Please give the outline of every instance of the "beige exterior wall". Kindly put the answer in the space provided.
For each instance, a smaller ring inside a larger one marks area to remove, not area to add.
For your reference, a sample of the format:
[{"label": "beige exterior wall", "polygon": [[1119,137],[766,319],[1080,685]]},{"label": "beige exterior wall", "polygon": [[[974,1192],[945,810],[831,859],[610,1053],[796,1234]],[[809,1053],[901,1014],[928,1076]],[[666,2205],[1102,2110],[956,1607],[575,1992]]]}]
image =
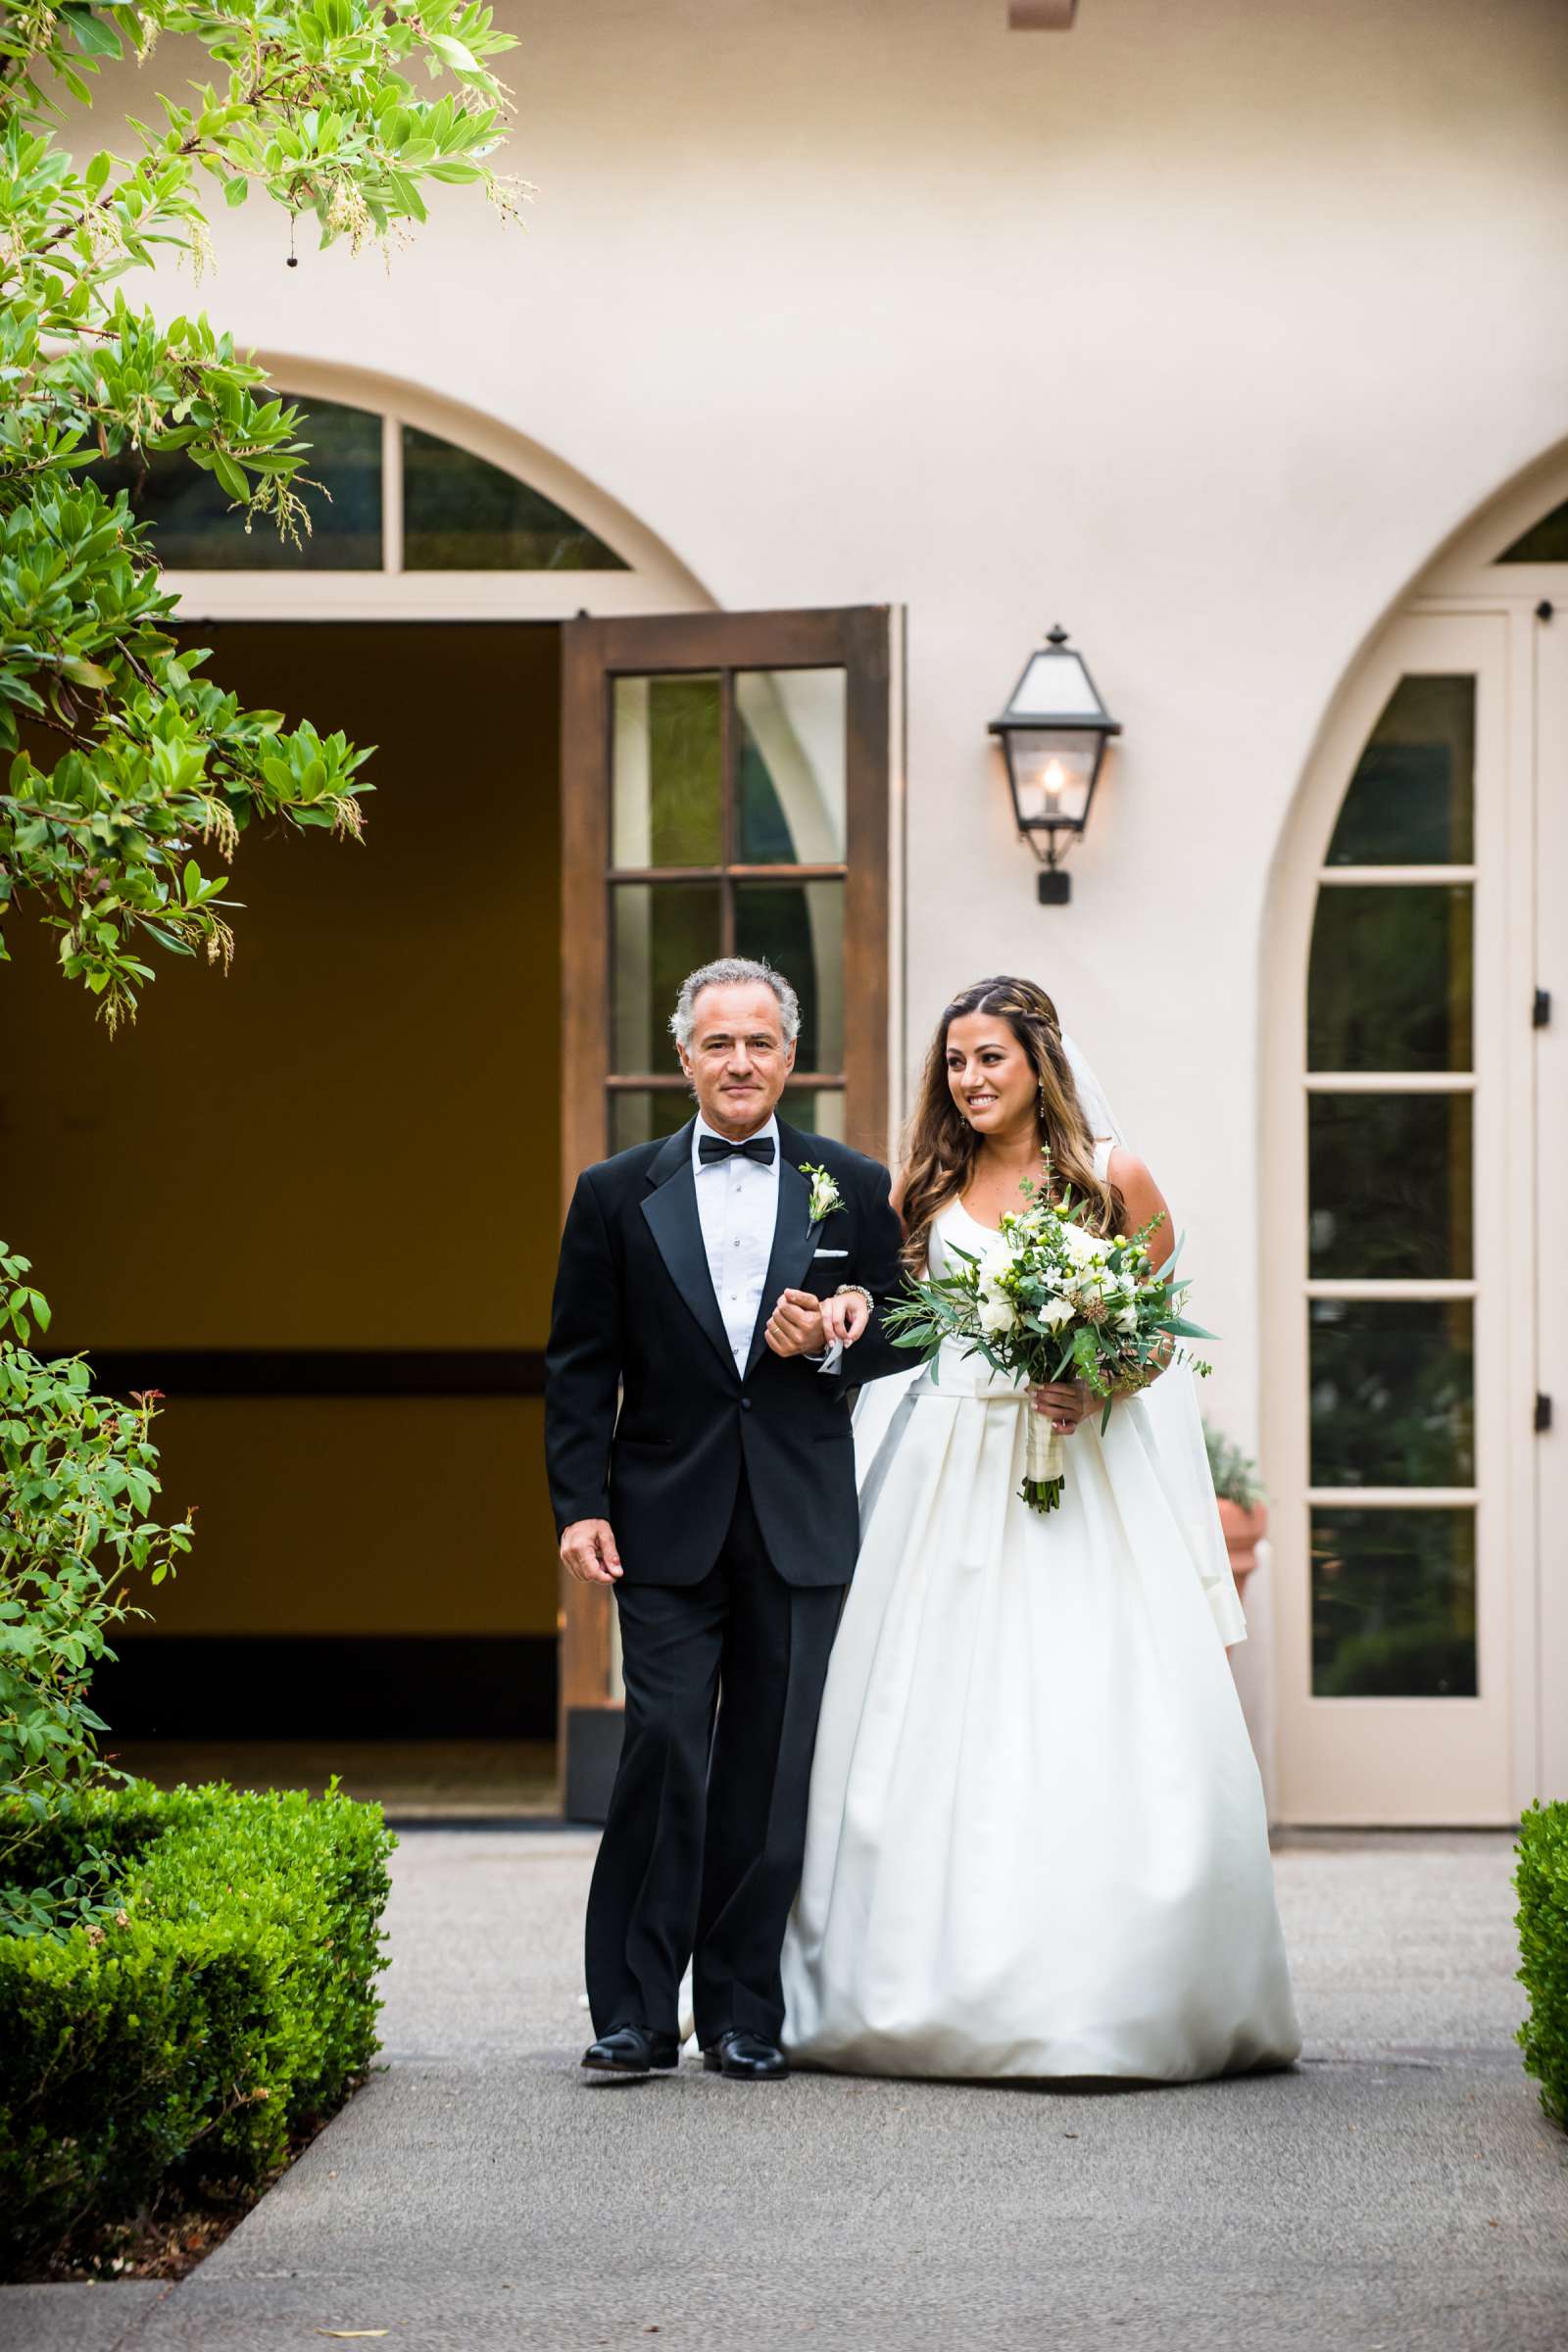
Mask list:
[{"label": "beige exterior wall", "polygon": [[[217,220],[220,270],[201,300],[247,343],[311,363],[362,368],[471,406],[549,452],[640,520],[722,608],[892,601],[907,609],[907,1065],[949,989],[1003,966],[1050,986],[1187,1226],[1203,1319],[1224,1334],[1211,1409],[1242,1440],[1254,1437],[1260,1361],[1259,1011],[1270,864],[1315,740],[1355,653],[1464,517],[1568,433],[1568,314],[1560,298],[1568,215],[1568,18],[1556,0],[1371,1],[1087,0],[1071,35],[1009,34],[1000,0],[693,0],[651,8],[623,0],[502,0],[522,46],[502,64],[519,98],[514,163],[539,188],[523,233],[506,232],[464,191],[436,191],[431,223],[392,265],[309,249],[289,271],[281,219],[257,203]],[[1034,639],[1058,617],[1075,633],[1125,734],[1073,867],[1072,906],[1042,910],[984,730]]]},{"label": "beige exterior wall", "polygon": [[[203,300],[256,346],[378,369],[494,414],[600,484],[670,546],[722,607],[894,601],[908,608],[908,1014],[911,1057],[946,990],[998,965],[1026,970],[1054,990],[1188,1225],[1207,1316],[1225,1335],[1215,1406],[1246,1437],[1256,1384],[1256,1011],[1266,872],[1285,812],[1337,682],[1365,635],[1454,526],[1568,428],[1568,319],[1559,297],[1568,220],[1568,20],[1552,0],[1429,6],[1091,0],[1071,35],[1007,33],[997,0],[860,0],[787,7],[545,0],[500,9],[523,43],[505,64],[519,100],[514,161],[540,191],[518,235],[457,191],[437,191],[431,223],[390,269],[336,248],[287,270],[281,219],[257,204],[217,221],[220,267]],[[1072,907],[1041,910],[983,730],[1036,635],[1059,616],[1085,648],[1126,735],[1075,864]]]}]

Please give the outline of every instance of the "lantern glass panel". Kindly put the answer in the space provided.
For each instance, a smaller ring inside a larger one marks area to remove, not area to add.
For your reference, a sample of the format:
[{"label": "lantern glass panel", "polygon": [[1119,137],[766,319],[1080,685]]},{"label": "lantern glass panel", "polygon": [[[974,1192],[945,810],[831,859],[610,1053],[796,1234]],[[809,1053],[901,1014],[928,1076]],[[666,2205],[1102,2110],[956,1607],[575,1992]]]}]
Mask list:
[{"label": "lantern glass panel", "polygon": [[1089,731],[1010,728],[1004,738],[1019,823],[1027,828],[1082,828],[1102,746],[1102,736]]},{"label": "lantern glass panel", "polygon": [[1105,713],[1079,655],[1069,651],[1041,651],[1033,657],[1009,704],[1007,715],[1021,717],[1102,718]]}]

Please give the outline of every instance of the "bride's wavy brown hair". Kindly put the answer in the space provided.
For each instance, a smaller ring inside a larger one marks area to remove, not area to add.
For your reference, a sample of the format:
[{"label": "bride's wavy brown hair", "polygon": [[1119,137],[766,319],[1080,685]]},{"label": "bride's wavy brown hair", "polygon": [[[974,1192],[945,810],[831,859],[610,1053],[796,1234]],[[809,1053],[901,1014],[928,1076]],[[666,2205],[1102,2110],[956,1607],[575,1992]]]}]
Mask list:
[{"label": "bride's wavy brown hair", "polygon": [[1099,1234],[1120,1229],[1125,1207],[1117,1191],[1094,1173],[1092,1132],[1076,1091],[1054,1001],[1032,982],[1003,975],[976,983],[956,996],[942,1012],[924,1065],[917,1102],[907,1132],[903,1180],[904,1258],[910,1270],[924,1272],[931,1224],[940,1210],[968,1190],[982,1140],[959,1110],[951,1093],[946,1062],[948,1032],[955,1020],[984,1012],[1005,1021],[1031,1061],[1039,1089],[1042,1147],[1051,1156],[1055,1197],[1069,1188],[1087,1206],[1086,1222]]}]

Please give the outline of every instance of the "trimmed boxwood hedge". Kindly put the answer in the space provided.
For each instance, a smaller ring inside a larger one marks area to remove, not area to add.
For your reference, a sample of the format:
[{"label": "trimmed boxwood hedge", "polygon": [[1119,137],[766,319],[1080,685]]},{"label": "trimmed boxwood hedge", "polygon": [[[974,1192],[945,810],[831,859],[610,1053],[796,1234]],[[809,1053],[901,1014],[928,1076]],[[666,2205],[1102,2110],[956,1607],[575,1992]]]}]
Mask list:
[{"label": "trimmed boxwood hedge", "polygon": [[292,2135],[339,2104],[377,2049],[375,1975],[385,1964],[380,1927],[392,1839],[376,1806],[296,1792],[237,1792],[222,1785],[167,1791],[138,1783],[82,1795],[28,1852],[37,1879],[55,1878],[90,1846],[110,1854],[123,1925],[49,1937],[0,1937],[0,2257],[10,2269],[57,2249],[82,2230],[134,2217],[167,2180],[253,2187],[283,2162]]},{"label": "trimmed boxwood hedge", "polygon": [[1517,2037],[1525,2052],[1525,2070],[1540,2080],[1542,2104],[1548,2116],[1568,2129],[1568,1801],[1534,1805],[1523,1816],[1515,1883],[1521,1906],[1517,1917],[1522,1962],[1518,1975],[1530,1994],[1530,2013]]}]

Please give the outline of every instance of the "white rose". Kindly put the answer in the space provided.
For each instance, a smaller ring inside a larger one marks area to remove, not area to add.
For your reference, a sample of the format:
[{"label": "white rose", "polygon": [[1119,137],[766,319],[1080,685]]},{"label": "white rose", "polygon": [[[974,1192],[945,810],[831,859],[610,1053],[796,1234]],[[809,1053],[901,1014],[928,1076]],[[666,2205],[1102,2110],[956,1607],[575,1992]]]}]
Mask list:
[{"label": "white rose", "polygon": [[994,1285],[1010,1270],[1013,1260],[1013,1253],[1003,1241],[992,1241],[982,1252],[979,1261],[979,1272],[982,1285]]},{"label": "white rose", "polygon": [[1073,1318],[1074,1308],[1068,1299],[1058,1296],[1042,1305],[1038,1311],[1038,1319],[1048,1329],[1056,1330]]},{"label": "white rose", "polygon": [[1099,1239],[1076,1224],[1066,1224],[1061,1228],[1064,1243],[1069,1254],[1082,1265],[1103,1259],[1104,1246]]},{"label": "white rose", "polygon": [[1136,1331],[1138,1322],[1137,1310],[1134,1306],[1129,1305],[1120,1311],[1116,1319],[1118,1329],[1126,1334]]},{"label": "white rose", "polygon": [[982,1330],[988,1334],[995,1335],[1009,1331],[1015,1326],[1017,1319],[1016,1311],[1011,1301],[1004,1297],[992,1295],[980,1298],[979,1319]]}]

